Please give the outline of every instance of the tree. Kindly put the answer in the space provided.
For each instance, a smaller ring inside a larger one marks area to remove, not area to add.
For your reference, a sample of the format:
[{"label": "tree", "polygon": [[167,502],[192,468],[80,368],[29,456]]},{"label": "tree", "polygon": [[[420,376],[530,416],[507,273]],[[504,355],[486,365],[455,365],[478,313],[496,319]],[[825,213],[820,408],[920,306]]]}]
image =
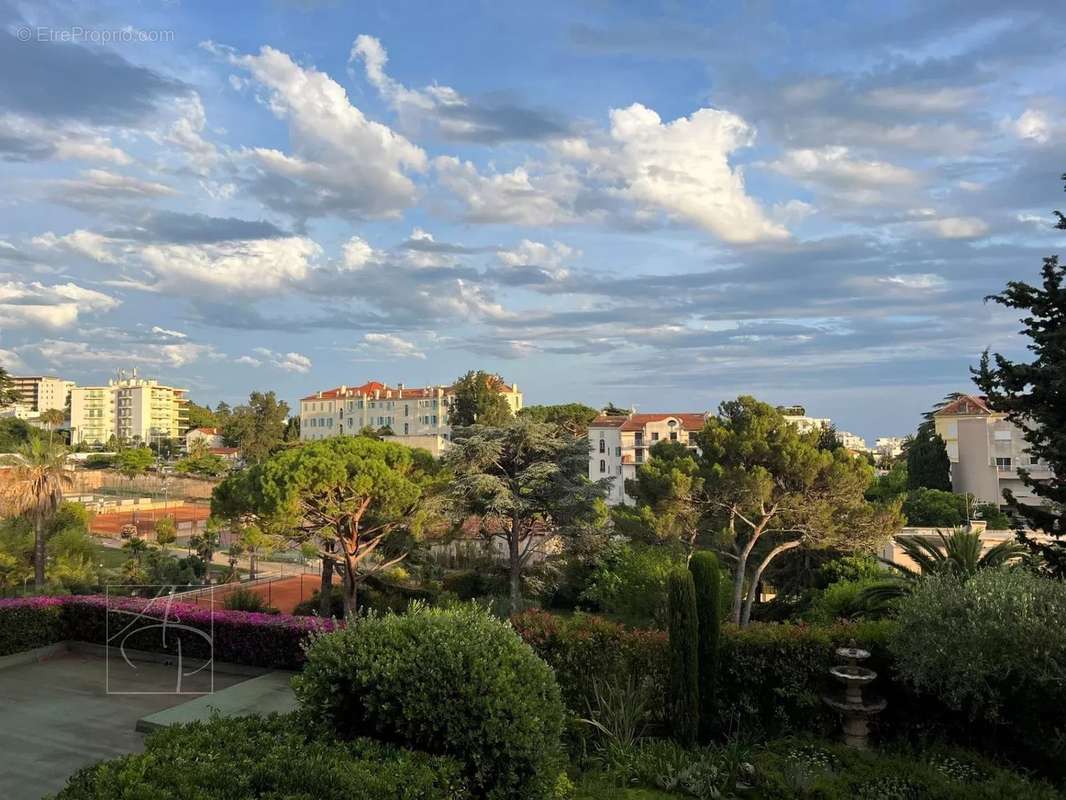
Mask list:
[{"label": "tree", "polygon": [[[828,452],[817,449],[815,436],[799,434],[773,407],[747,396],[720,404],[718,416],[710,418],[698,438],[708,503],[724,518],[734,560],[733,622],[747,626],[764,571],[777,556],[792,549],[834,547],[848,551],[874,547],[901,526],[898,505],[873,506],[862,496],[872,479],[872,469],[863,461],[851,457],[844,451]],[[756,568],[748,572],[754,558]]]},{"label": "tree", "polygon": [[835,425],[830,424],[819,427],[817,444],[818,448],[826,451],[833,452],[843,447],[839,439]]},{"label": "tree", "polygon": [[919,488],[908,493],[903,503],[902,511],[909,525],[918,526],[947,527],[961,526],[967,522],[967,505],[971,497],[935,489]]},{"label": "tree", "polygon": [[42,440],[34,440],[14,454],[3,459],[10,467],[2,477],[3,482],[0,486],[0,505],[7,513],[26,516],[31,520],[34,530],[34,575],[35,587],[39,592],[45,585],[46,546],[45,541],[46,525],[61,505],[64,492],[75,484],[73,473],[66,464],[66,449],[46,445]]},{"label": "tree", "polygon": [[518,419],[503,427],[476,425],[455,432],[453,444],[442,461],[453,472],[449,492],[453,513],[460,524],[470,518],[477,520],[480,534],[487,539],[501,539],[507,546],[511,608],[516,612],[521,609],[521,574],[535,553],[542,552],[545,543],[557,536],[571,538],[577,534],[583,522],[597,513],[596,500],[606,496],[608,481],[592,482],[588,479],[588,438],[575,436],[552,424]]},{"label": "tree", "polygon": [[222,434],[227,446],[238,447],[244,460],[250,464],[261,463],[284,444],[289,405],[283,401],[278,401],[274,391],[264,392],[252,392],[247,405],[238,406],[223,422]]},{"label": "tree", "polygon": [[698,625],[699,698],[700,710],[699,714],[701,740],[709,741],[712,734],[711,725],[715,715],[715,703],[719,645],[722,614],[720,588],[720,571],[718,561],[712,552],[702,551],[692,555],[688,566],[693,578]]},{"label": "tree", "polygon": [[153,452],[147,447],[121,448],[116,455],[114,463],[117,470],[124,476],[132,482],[139,475],[146,474],[149,468],[153,463],[155,458]]},{"label": "tree", "polygon": [[301,421],[299,416],[288,417],[283,435],[283,440],[287,443],[296,442],[300,440],[301,428]]},{"label": "tree", "polygon": [[627,416],[630,414],[630,410],[616,406],[613,402],[609,402],[603,409],[602,412],[604,416],[611,416],[615,417],[622,416]]},{"label": "tree", "polygon": [[[1028,348],[1036,357],[1030,362],[1015,362],[997,353],[992,357],[986,349],[977,369],[972,371],[976,385],[987,395],[990,408],[1005,413],[1009,419],[1023,430],[1030,455],[1050,470],[1050,478],[1034,478],[1030,469],[1018,468],[1018,474],[1023,483],[1043,504],[1024,504],[1008,490],[1004,491],[1007,507],[1033,529],[1042,531],[1051,538],[1048,542],[1037,541],[1023,530],[1017,532],[1018,539],[1033,553],[1043,558],[1046,570],[1057,577],[1066,579],[1066,409],[1066,389],[1063,382],[1066,369],[1066,266],[1060,265],[1058,255],[1044,258],[1041,287],[1011,280],[1003,292],[985,298],[1006,307],[1024,311],[1022,332],[1030,340]],[[1057,229],[1066,231],[1066,216],[1056,210]]]},{"label": "tree", "polygon": [[[404,558],[406,553],[376,561],[375,554],[391,532],[404,529],[417,533],[421,519],[418,514],[422,491],[424,462],[414,457],[414,451],[402,445],[359,437],[333,437],[278,452],[258,466],[227,479],[216,490],[212,500],[212,513],[228,518],[252,513],[259,528],[276,531],[288,527],[295,541],[317,540],[322,544],[321,555],[331,568],[338,559],[343,567],[345,614],[356,612],[358,588],[368,575],[387,569]],[[329,584],[323,593],[329,598]]]},{"label": "tree", "polygon": [[60,409],[50,408],[40,413],[39,420],[46,425],[49,431],[49,444],[53,444],[53,437],[55,428],[63,423],[66,419],[66,415],[64,411]]},{"label": "tree", "polygon": [[654,541],[678,541],[684,543],[690,553],[694,551],[701,528],[706,502],[703,492],[704,482],[696,456],[684,443],[666,440],[655,443],[650,449],[650,458],[638,467],[635,478],[626,480],[625,493],[635,500],[635,506],[617,506],[614,515],[616,526],[631,537],[648,538]]},{"label": "tree", "polygon": [[222,457],[210,452],[210,449],[204,440],[198,439],[192,443],[187,456],[176,463],[174,467],[178,473],[199,475],[206,477],[216,477],[225,473],[229,467],[226,461]]},{"label": "tree", "polygon": [[669,690],[669,716],[674,739],[683,747],[692,747],[696,742],[699,731],[700,694],[699,667],[699,637],[696,594],[693,576],[687,569],[677,568],[667,580],[669,653],[670,657]]},{"label": "tree", "polygon": [[214,411],[208,406],[201,406],[190,400],[186,405],[188,413],[188,423],[190,429],[202,428],[202,427],[215,428],[221,427],[223,421],[222,416]]},{"label": "tree", "polygon": [[15,452],[22,446],[40,437],[39,431],[25,421],[14,417],[0,418],[0,452],[7,453]]},{"label": "tree", "polygon": [[502,393],[503,381],[498,375],[479,370],[469,372],[456,380],[453,386],[454,395],[449,412],[449,421],[453,428],[464,427],[476,424],[487,426],[500,426],[506,424],[513,416],[506,398]]},{"label": "tree", "polygon": [[588,425],[600,414],[597,410],[580,403],[569,403],[556,405],[539,405],[527,406],[519,410],[517,416],[528,418],[537,422],[544,422],[556,424],[573,434],[583,436],[587,434]]},{"label": "tree", "polygon": [[9,374],[5,368],[0,367],[0,407],[12,405],[20,401],[21,397],[19,392],[16,388]]},{"label": "tree", "polygon": [[172,516],[165,516],[156,520],[154,527],[156,538],[156,543],[165,554],[169,546],[175,542],[177,538],[177,529],[175,521]]},{"label": "tree", "polygon": [[950,462],[944,440],[931,427],[919,426],[918,433],[904,444],[907,470],[907,489],[925,488],[951,492],[952,488],[950,478]]}]

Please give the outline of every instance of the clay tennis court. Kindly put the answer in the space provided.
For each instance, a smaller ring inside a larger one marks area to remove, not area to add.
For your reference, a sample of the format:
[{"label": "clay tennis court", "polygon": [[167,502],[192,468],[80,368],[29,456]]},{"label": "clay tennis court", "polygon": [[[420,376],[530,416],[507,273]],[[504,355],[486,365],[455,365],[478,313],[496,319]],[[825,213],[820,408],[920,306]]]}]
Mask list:
[{"label": "clay tennis court", "polygon": [[[320,586],[320,576],[316,573],[304,573],[304,574],[282,577],[243,587],[265,598],[268,605],[278,609],[281,613],[290,614],[301,601],[309,599]],[[190,602],[205,608],[223,609],[225,597],[241,585],[236,583],[215,586],[196,595],[181,598],[183,602]]]},{"label": "clay tennis court", "polygon": [[181,529],[181,523],[192,523],[195,528],[199,529],[210,515],[210,510],[207,506],[191,505],[180,505],[165,509],[160,508],[106,513],[95,515],[90,524],[91,533],[102,535],[117,536],[124,525],[135,524],[141,536],[153,534],[156,520],[163,517],[173,517],[179,528],[179,535],[194,531]]}]

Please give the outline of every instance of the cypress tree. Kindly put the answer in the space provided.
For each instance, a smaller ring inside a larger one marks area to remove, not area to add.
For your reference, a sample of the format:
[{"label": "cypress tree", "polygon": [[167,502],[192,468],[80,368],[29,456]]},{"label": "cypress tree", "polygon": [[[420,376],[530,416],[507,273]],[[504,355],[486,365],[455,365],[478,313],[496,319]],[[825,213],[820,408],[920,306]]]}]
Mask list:
[{"label": "cypress tree", "polygon": [[678,743],[684,746],[692,746],[697,739],[699,724],[699,686],[698,625],[695,584],[691,573],[685,569],[677,569],[668,578],[668,601],[670,668],[670,714],[673,736]]},{"label": "cypress tree", "polygon": [[693,576],[698,625],[698,659],[701,741],[708,741],[713,731],[715,716],[715,687],[718,664],[718,653],[722,614],[720,586],[720,571],[717,557],[711,552],[701,551],[694,554],[689,562],[689,570]]}]

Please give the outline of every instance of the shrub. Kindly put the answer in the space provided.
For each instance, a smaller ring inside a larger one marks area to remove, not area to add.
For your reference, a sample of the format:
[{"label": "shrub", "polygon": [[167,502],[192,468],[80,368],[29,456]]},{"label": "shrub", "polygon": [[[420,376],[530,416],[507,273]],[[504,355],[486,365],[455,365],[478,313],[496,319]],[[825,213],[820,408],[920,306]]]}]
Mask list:
[{"label": "shrub", "polygon": [[694,554],[689,561],[689,569],[692,574],[695,587],[699,642],[699,687],[701,736],[705,740],[711,737],[709,727],[714,716],[715,676],[717,670],[719,642],[721,632],[722,612],[720,585],[720,571],[717,558],[713,553],[702,551]]},{"label": "shrub", "polygon": [[1062,764],[1061,710],[1066,702],[1063,666],[1066,662],[1066,634],[1061,625],[1066,616],[1066,584],[1013,568],[981,570],[964,582],[952,576],[930,576],[922,580],[911,595],[898,602],[899,630],[890,645],[902,680],[922,695],[936,697],[953,709],[967,712],[972,721],[1011,726],[1011,739],[1024,738],[1025,747]]},{"label": "shrub", "polygon": [[1061,796],[1047,784],[1030,781],[1014,773],[991,766],[987,759],[965,751],[946,749],[942,746],[925,747],[914,750],[906,747],[887,751],[858,751],[839,744],[807,739],[785,739],[772,742],[755,752],[754,760],[755,796],[769,800],[853,800],[998,800],[1005,797],[1014,800],[1054,800]]},{"label": "shrub", "polygon": [[314,638],[307,652],[307,665],[293,681],[296,694],[310,716],[345,738],[368,735],[461,760],[476,795],[494,799],[551,797],[561,773],[561,738],[564,721],[563,705],[552,671],[506,626],[473,604],[438,610],[415,604],[405,616],[368,617],[345,629]]},{"label": "shrub", "polygon": [[669,574],[684,563],[681,553],[666,547],[613,543],[598,560],[589,586],[581,595],[582,602],[592,604],[600,610],[635,625],[664,625],[666,620],[666,585]]},{"label": "shrub", "polygon": [[[211,647],[201,635],[187,631],[172,631],[164,642],[157,629],[139,630],[125,644],[132,649],[156,652],[173,650],[177,638],[181,638],[183,656],[190,658],[207,658],[212,656],[216,661],[281,669],[298,669],[304,662],[303,642],[312,631],[332,629],[333,623],[327,620],[235,611],[213,611],[189,604],[175,603],[170,605],[169,619],[211,635]],[[128,626],[130,615],[146,612],[162,613],[163,600],[87,596],[63,598],[62,607],[64,639],[100,644],[107,644],[107,635]]]},{"label": "shrub", "polygon": [[251,589],[243,587],[237,587],[225,595],[223,602],[223,606],[226,610],[237,611],[267,613],[278,613],[276,609],[271,608],[264,597]]},{"label": "shrub", "polygon": [[692,574],[688,570],[678,569],[668,578],[668,603],[670,664],[669,687],[669,709],[673,737],[682,746],[691,746],[698,736],[700,703],[699,688],[699,634],[696,604],[696,593]]},{"label": "shrub", "polygon": [[488,594],[490,584],[480,572],[475,570],[467,570],[446,574],[443,578],[442,583],[444,590],[453,593],[461,600],[466,601]]},{"label": "shrub", "polygon": [[950,527],[963,525],[966,521],[966,497],[952,492],[924,487],[915,489],[908,493],[902,507],[908,525],[917,526]]},{"label": "shrub", "polygon": [[617,687],[624,686],[632,678],[639,684],[647,686],[653,699],[652,706],[659,711],[658,720],[665,721],[667,658],[667,637],[663,631],[630,628],[604,618],[580,613],[569,617],[562,617],[540,610],[529,610],[513,616],[511,622],[516,631],[555,671],[567,706],[573,713],[584,714],[595,691],[595,683],[600,682]]},{"label": "shrub", "polygon": [[65,635],[62,618],[62,598],[52,597],[35,597],[10,600],[0,600],[0,657],[64,641]]},{"label": "shrub", "polygon": [[870,587],[885,583],[885,577],[874,577],[855,580],[841,580],[831,584],[823,590],[815,592],[810,606],[801,616],[807,622],[825,624],[831,624],[840,620],[847,620],[860,616],[868,610],[867,605],[863,600],[863,592]]},{"label": "shrub", "polygon": [[165,729],[148,736],[145,753],[130,755],[85,768],[74,775],[55,800],[112,800],[116,798],[150,797],[154,800],[186,800],[190,798],[216,798],[220,800],[247,800],[253,798],[314,798],[318,800],[378,800],[382,798],[418,798],[422,800],[460,800],[467,797],[460,765],[453,760],[404,750],[368,740],[344,742],[307,738],[294,717],[274,715],[270,717],[222,718]]}]

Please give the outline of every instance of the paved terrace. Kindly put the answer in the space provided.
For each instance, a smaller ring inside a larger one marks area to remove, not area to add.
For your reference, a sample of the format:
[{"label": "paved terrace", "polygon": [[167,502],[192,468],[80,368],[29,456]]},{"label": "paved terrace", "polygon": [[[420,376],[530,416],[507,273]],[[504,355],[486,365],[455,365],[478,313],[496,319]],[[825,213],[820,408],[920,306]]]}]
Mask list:
[{"label": "paved terrace", "polygon": [[[143,735],[136,731],[208,717],[214,707],[225,715],[288,710],[293,702],[287,673],[270,673],[257,677],[214,670],[214,694],[207,696],[164,694],[107,694],[107,669],[111,669],[111,688],[129,692],[157,692],[162,687],[173,689],[176,674],[174,665],[138,661],[133,671],[112,658],[109,668],[101,655],[61,650],[44,660],[0,668],[0,797],[4,800],[36,800],[60,790],[74,771],[90,764],[143,749]],[[202,675],[184,680],[184,692],[209,690],[211,680]]]}]

